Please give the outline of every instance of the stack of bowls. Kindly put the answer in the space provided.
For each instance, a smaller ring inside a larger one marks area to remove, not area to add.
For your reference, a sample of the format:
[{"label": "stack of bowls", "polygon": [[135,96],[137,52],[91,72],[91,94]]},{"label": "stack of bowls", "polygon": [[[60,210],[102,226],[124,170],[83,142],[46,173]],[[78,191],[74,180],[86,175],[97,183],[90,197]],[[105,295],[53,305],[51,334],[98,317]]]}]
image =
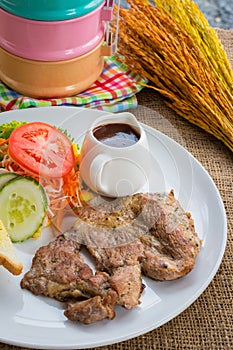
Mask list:
[{"label": "stack of bowls", "polygon": [[67,1],[61,0],[48,1],[44,0],[0,0],[0,79],[8,86],[24,95],[39,98],[64,97],[73,95],[85,90],[95,81],[102,72],[106,45],[104,41],[105,33],[105,24],[112,20],[113,1],[95,0],[71,0]]}]

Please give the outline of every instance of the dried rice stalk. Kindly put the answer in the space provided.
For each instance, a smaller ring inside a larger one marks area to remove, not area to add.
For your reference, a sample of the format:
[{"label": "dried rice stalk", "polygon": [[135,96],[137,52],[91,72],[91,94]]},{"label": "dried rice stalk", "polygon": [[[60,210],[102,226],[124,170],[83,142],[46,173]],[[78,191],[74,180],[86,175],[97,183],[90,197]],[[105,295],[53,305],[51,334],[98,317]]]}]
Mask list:
[{"label": "dried rice stalk", "polygon": [[220,83],[229,91],[232,96],[233,93],[233,72],[225,51],[219,39],[216,31],[211,27],[203,14],[199,9],[197,4],[189,0],[156,0],[156,6],[167,12],[192,38],[199,47],[209,66],[214,72],[215,75],[220,78]]},{"label": "dried rice stalk", "polygon": [[[121,60],[135,71],[151,81],[154,89],[163,95],[167,104],[180,115],[220,139],[233,151],[233,97],[232,93],[233,75],[226,55],[218,39],[205,21],[201,22],[196,18],[202,18],[197,7],[191,7],[187,10],[182,10],[182,4],[190,4],[191,0],[157,0],[160,7],[166,4],[168,9],[172,9],[173,5],[179,9],[174,17],[180,17],[179,24],[165,9],[152,6],[145,0],[127,0],[131,6],[130,10],[120,9],[118,56]],[[206,37],[205,44],[200,44],[202,36]],[[184,12],[188,10],[189,16]],[[200,23],[204,26],[205,30],[201,27]],[[196,26],[196,19],[199,24]]]}]

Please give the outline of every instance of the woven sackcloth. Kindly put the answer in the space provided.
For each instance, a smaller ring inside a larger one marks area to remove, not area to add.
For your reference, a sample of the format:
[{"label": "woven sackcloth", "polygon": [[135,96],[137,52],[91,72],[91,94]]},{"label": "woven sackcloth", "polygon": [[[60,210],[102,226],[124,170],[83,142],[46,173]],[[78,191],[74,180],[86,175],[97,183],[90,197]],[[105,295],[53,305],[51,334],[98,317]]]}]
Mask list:
[{"label": "woven sackcloth", "polygon": [[[161,131],[180,143],[199,160],[209,173],[218,187],[226,209],[228,224],[228,236],[226,250],[218,272],[208,287],[195,302],[178,316],[162,326],[144,335],[116,344],[95,348],[95,350],[214,350],[233,350],[233,279],[232,275],[233,245],[233,156],[229,149],[211,135],[178,116],[165,105],[163,99],[152,90],[144,89],[137,95],[139,106],[133,111],[140,121]],[[233,31],[218,30],[219,35],[229,57],[233,61]],[[18,350],[23,348],[8,345],[0,344],[0,350]],[[86,327],[87,338],[89,331]]]},{"label": "woven sackcloth", "polygon": [[95,83],[83,92],[71,97],[46,99],[38,99],[20,95],[20,94],[6,86],[3,82],[0,81],[0,109],[4,110],[21,109],[31,107],[59,106],[64,105],[70,105],[79,107],[94,108],[112,112],[118,112],[127,109],[137,107],[137,99],[135,95],[138,92],[144,87],[141,85],[147,81],[145,80],[127,68],[124,64],[120,63],[113,57],[105,57],[105,64],[102,73]]}]

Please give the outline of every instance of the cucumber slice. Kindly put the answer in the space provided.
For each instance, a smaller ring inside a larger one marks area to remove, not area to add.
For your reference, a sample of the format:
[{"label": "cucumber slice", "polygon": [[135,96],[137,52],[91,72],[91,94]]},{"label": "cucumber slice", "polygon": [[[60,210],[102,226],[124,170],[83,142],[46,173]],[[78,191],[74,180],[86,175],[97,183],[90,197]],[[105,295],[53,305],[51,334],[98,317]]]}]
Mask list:
[{"label": "cucumber slice", "polygon": [[0,189],[10,180],[20,175],[17,175],[19,174],[8,172],[0,174]]},{"label": "cucumber slice", "polygon": [[47,200],[45,192],[41,185],[35,180],[31,178],[19,176],[8,181],[0,190],[0,218],[7,230],[12,241],[13,242],[21,242],[29,238],[38,231],[42,224],[47,210]]}]

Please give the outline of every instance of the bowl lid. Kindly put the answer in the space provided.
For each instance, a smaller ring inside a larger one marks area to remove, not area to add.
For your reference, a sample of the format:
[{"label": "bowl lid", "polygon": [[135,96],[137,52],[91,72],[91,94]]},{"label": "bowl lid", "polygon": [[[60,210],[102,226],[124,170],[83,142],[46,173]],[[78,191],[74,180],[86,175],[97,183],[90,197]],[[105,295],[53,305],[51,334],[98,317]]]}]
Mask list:
[{"label": "bowl lid", "polygon": [[36,20],[53,21],[66,20],[82,16],[94,10],[102,4],[105,0],[71,0],[67,1],[61,0],[36,0],[38,1],[30,0],[0,0],[0,7],[6,11],[18,16],[30,19]]}]

